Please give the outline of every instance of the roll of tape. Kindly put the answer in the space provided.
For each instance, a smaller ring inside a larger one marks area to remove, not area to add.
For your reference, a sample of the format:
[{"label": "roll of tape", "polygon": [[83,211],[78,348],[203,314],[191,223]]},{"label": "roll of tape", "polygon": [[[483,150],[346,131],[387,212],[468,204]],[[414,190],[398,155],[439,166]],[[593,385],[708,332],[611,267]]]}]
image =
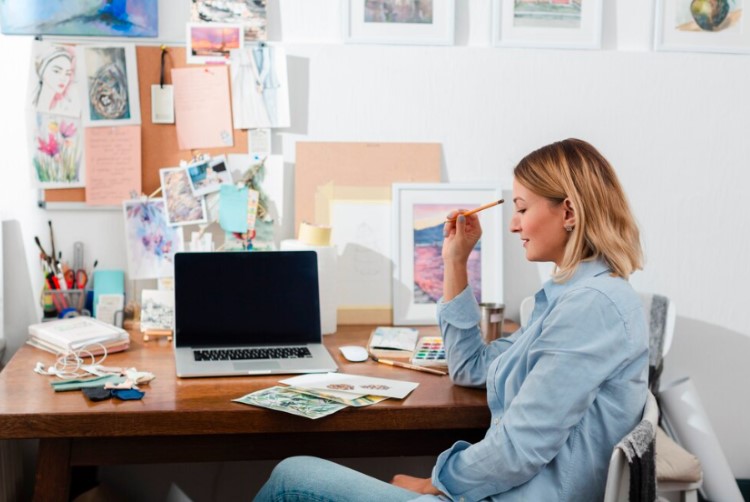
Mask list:
[{"label": "roll of tape", "polygon": [[300,225],[298,240],[305,244],[313,246],[326,246],[330,245],[331,227],[311,224],[303,221]]}]

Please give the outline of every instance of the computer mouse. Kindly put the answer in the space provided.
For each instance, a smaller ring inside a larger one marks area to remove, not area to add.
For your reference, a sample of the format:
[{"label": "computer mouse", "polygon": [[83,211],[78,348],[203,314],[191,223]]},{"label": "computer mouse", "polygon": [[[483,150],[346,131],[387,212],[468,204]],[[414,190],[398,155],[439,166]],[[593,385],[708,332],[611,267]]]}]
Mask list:
[{"label": "computer mouse", "polygon": [[338,347],[345,359],[351,362],[362,362],[367,360],[369,356],[368,352],[364,347],[360,346],[350,345]]}]

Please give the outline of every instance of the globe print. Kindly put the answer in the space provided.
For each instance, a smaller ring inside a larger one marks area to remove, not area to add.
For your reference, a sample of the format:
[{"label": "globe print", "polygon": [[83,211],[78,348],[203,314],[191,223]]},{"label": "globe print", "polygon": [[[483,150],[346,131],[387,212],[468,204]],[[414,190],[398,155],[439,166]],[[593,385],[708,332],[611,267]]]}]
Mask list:
[{"label": "globe print", "polygon": [[729,12],[729,0],[692,0],[690,7],[691,15],[702,30],[709,31],[713,31],[717,29],[726,18]]}]

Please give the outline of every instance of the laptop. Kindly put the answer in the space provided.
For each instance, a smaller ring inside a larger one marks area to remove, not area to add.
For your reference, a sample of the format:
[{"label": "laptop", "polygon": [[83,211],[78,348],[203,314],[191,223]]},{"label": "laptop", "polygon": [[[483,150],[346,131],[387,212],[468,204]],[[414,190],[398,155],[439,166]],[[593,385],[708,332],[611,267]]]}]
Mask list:
[{"label": "laptop", "polygon": [[318,280],[317,255],[315,251],[254,251],[250,252],[185,252],[175,254],[174,350],[177,377],[194,377],[259,375],[293,373],[337,372],[337,365],[322,343]]}]

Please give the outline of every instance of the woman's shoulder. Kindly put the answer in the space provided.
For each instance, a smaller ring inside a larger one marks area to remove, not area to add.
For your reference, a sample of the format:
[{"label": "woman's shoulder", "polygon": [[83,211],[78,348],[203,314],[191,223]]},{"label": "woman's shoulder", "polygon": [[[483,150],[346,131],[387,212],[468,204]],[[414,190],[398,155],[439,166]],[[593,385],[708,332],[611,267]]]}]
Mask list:
[{"label": "woman's shoulder", "polygon": [[566,296],[575,297],[580,301],[584,301],[609,305],[624,317],[637,310],[642,308],[642,303],[638,294],[627,280],[607,273],[585,278],[571,285],[565,293]]}]

